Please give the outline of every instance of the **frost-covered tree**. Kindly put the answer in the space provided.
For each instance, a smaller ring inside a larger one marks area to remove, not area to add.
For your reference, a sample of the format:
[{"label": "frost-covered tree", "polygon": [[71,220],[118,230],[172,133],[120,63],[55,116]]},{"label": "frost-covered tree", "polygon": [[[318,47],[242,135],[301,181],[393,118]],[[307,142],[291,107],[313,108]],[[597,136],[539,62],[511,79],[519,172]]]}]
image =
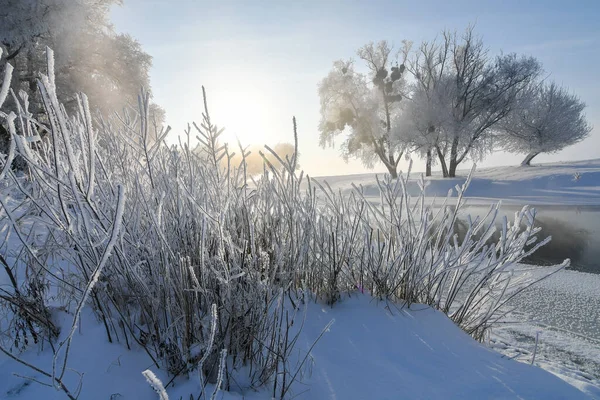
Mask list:
[{"label": "frost-covered tree", "polygon": [[502,139],[505,149],[512,152],[528,154],[521,165],[529,165],[533,158],[541,153],[550,153],[559,151],[566,147],[581,141],[589,135],[591,128],[584,115],[585,104],[574,94],[553,82],[549,84],[539,84],[535,85],[518,97],[514,110],[501,124],[503,134]]},{"label": "frost-covered tree", "polygon": [[357,71],[353,61],[335,61],[332,69],[319,85],[319,93],[321,105],[321,121],[319,125],[321,146],[333,145],[336,137],[342,134],[348,134],[341,147],[342,155],[346,160],[352,157],[360,159],[366,167],[373,167],[378,160],[385,165],[392,177],[397,177],[397,167],[405,149],[401,131],[402,111],[400,101],[404,95],[406,83],[403,78],[404,60],[398,60],[401,52],[393,53],[393,47],[384,40],[376,44],[369,43],[358,50],[357,55],[365,63],[368,72],[364,74]]},{"label": "frost-covered tree", "polygon": [[439,85],[429,90],[417,84],[414,84],[411,93],[411,97],[405,104],[405,118],[404,122],[405,126],[404,132],[406,132],[404,139],[410,151],[417,154],[426,160],[426,176],[431,176],[431,170],[437,156],[434,152],[440,143],[444,141],[444,132],[443,127],[447,126],[450,116],[450,111],[448,93],[446,84]]},{"label": "frost-covered tree", "polygon": [[470,25],[462,36],[449,32],[442,32],[442,40],[422,43],[407,63],[409,70],[414,78],[416,90],[414,94],[424,109],[417,113],[421,118],[421,144],[425,150],[425,156],[430,166],[433,153],[437,154],[444,177],[454,177],[459,164],[468,158],[475,159],[481,158],[493,149],[494,143],[493,128],[509,114],[517,97],[537,76],[541,70],[540,64],[532,57],[519,57],[514,54],[491,57],[481,38],[475,35],[474,28]]},{"label": "frost-covered tree", "polygon": [[[426,159],[426,176],[431,176],[431,168],[437,156],[442,157],[437,152],[444,132],[442,129],[449,120],[450,101],[448,87],[449,81],[447,77],[449,65],[448,56],[451,42],[448,34],[444,32],[442,41],[437,40],[421,43],[412,54],[409,54],[410,48],[405,48],[405,54],[407,70],[411,73],[414,82],[411,89],[411,100],[408,107],[408,124],[412,126],[407,140],[413,151]],[[446,176],[448,171],[444,171]]]},{"label": "frost-covered tree", "polygon": [[490,62],[487,51],[481,39],[475,36],[472,28],[468,28],[464,35],[459,39],[456,35],[449,35],[451,42],[449,55],[451,68],[449,77],[452,83],[451,90],[451,117],[446,127],[445,143],[441,152],[445,157],[439,157],[443,167],[447,166],[448,176],[454,177],[459,164],[468,157],[475,158],[480,157],[493,149],[492,128],[509,114],[519,94],[537,77],[541,70],[539,62],[531,57],[519,57],[514,54],[502,55]]},{"label": "frost-covered tree", "polygon": [[[150,89],[149,71],[152,59],[130,35],[116,33],[109,19],[110,6],[121,4],[121,0],[4,0],[0,6],[0,44],[4,49],[5,56],[0,62],[0,70],[7,61],[15,68],[11,85],[15,93],[24,90],[29,96],[30,110],[35,114],[43,110],[37,87],[38,72],[46,69],[46,47],[54,49],[57,95],[68,111],[74,111],[77,107],[76,94],[81,91],[86,93],[94,107],[106,115],[127,106],[137,107],[137,97],[141,87]],[[164,119],[164,112],[155,105],[153,113],[156,119]]]}]

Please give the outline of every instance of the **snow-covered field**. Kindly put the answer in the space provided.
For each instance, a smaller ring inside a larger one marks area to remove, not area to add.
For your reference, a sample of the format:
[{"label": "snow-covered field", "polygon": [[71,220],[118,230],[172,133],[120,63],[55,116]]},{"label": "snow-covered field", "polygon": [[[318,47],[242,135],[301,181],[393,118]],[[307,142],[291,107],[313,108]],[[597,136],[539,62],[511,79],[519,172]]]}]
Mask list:
[{"label": "snow-covered field", "polygon": [[569,270],[565,270],[554,275],[527,290],[512,301],[511,306],[515,307],[514,311],[508,314],[502,323],[493,330],[491,337],[491,345],[504,354],[523,362],[529,363],[533,356],[536,334],[539,340],[535,364],[557,375],[596,398],[600,398],[600,299],[600,275]]},{"label": "snow-covered field", "polygon": [[[591,160],[533,165],[529,167],[515,166],[477,169],[468,190],[468,197],[472,203],[502,200],[510,203],[521,204],[600,205],[600,159]],[[354,175],[322,177],[315,178],[321,181],[325,181],[335,190],[351,190],[351,185],[363,186],[367,195],[377,196],[378,192],[375,183],[375,174]],[[443,178],[436,174],[428,179],[427,196],[445,197],[456,184],[462,184],[469,172],[468,170],[457,171],[458,177],[453,179]],[[416,181],[411,190],[416,193],[417,189]],[[415,180],[421,174],[411,173]]]}]

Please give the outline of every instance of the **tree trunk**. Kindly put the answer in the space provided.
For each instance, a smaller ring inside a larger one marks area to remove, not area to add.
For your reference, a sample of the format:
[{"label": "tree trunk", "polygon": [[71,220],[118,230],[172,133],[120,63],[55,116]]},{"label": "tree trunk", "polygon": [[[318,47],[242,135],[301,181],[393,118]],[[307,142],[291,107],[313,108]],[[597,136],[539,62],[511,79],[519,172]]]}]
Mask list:
[{"label": "tree trunk", "polygon": [[539,152],[532,152],[530,153],[529,153],[523,161],[522,160],[521,166],[530,166],[531,160],[539,154]]},{"label": "tree trunk", "polygon": [[387,164],[385,164],[390,174],[393,179],[397,179],[398,177],[397,171],[395,167],[391,166],[386,163]]},{"label": "tree trunk", "polygon": [[452,178],[456,177],[456,171],[458,164],[455,159],[451,159],[448,171],[448,177]]},{"label": "tree trunk", "polygon": [[456,176],[456,170],[459,163],[457,160],[458,158],[458,148],[459,140],[458,136],[455,136],[452,143],[450,157],[450,163],[448,171],[448,177],[452,178]]},{"label": "tree trunk", "polygon": [[440,146],[436,146],[436,150],[440,163],[442,171],[443,176],[444,178],[448,177],[448,170],[446,162],[444,156],[441,151],[439,147]]},{"label": "tree trunk", "polygon": [[426,156],[426,176],[429,177],[431,176],[432,170],[431,172],[432,162],[432,150],[430,147],[427,151]]}]

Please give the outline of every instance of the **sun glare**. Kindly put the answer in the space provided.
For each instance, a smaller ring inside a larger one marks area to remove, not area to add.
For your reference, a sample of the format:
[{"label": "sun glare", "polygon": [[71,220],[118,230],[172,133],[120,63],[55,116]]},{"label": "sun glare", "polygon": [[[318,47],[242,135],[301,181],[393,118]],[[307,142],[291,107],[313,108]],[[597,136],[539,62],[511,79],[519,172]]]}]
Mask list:
[{"label": "sun glare", "polygon": [[272,103],[266,96],[262,95],[260,90],[261,82],[246,83],[237,81],[231,84],[216,87],[208,92],[209,104],[209,110],[214,121],[220,128],[225,128],[222,136],[222,140],[237,148],[238,139],[244,146],[253,145],[262,145],[266,144],[273,145],[278,142],[274,134],[272,115],[274,111],[274,107]]}]

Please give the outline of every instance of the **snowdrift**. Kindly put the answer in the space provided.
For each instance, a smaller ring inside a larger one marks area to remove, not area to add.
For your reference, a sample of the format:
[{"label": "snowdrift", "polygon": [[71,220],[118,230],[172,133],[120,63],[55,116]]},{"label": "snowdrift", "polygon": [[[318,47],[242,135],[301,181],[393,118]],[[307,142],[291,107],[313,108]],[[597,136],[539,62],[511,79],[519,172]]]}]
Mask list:
[{"label": "snowdrift", "polygon": [[[392,303],[377,302],[367,294],[355,294],[332,307],[312,303],[308,304],[307,317],[298,348],[299,354],[308,350],[323,328],[333,319],[333,324],[314,347],[309,357],[310,369],[292,388],[291,398],[304,399],[580,399],[590,398],[579,390],[540,368],[511,360],[475,341],[457,327],[443,314],[425,306],[413,305],[409,310]],[[83,329],[76,334],[70,367],[83,375],[83,388],[80,399],[149,399],[158,398],[140,373],[153,363],[141,350],[128,351],[121,344],[108,344],[102,326],[94,321],[90,312],[86,312],[82,322]],[[12,374],[35,377],[29,370],[5,358],[0,358],[0,398],[25,400],[64,398],[62,393]],[[198,395],[200,388],[197,376],[193,375],[189,379],[178,378],[168,390],[171,399],[188,398],[190,394]],[[229,392],[222,392],[216,397],[224,399],[270,399],[270,390],[240,393],[232,386]],[[51,361],[51,351],[39,353],[31,352],[25,354],[24,359],[47,367]],[[80,377],[71,371],[68,383],[76,383]],[[164,371],[153,371],[166,383],[168,379]],[[67,323],[71,318],[63,314],[63,321]]]}]

